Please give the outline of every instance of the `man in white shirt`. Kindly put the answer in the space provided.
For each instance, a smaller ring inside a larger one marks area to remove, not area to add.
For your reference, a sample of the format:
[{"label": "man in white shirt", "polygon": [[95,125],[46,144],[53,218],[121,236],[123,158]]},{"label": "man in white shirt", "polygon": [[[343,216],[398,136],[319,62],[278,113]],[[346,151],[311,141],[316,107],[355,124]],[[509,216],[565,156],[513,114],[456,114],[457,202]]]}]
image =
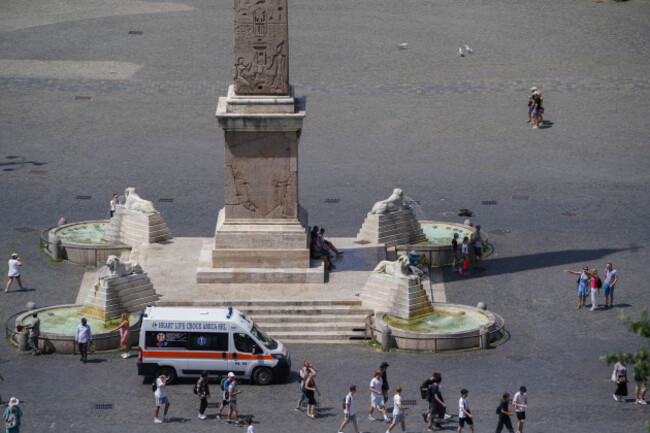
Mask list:
[{"label": "man in white shirt", "polygon": [[386,433],[390,433],[390,432],[399,422],[403,433],[405,430],[405,417],[408,413],[402,406],[401,392],[402,390],[400,385],[395,388],[396,393],[394,397],[393,416],[392,422],[388,429],[387,429]]},{"label": "man in white shirt", "polygon": [[391,418],[388,418],[385,408],[385,404],[382,391],[383,380],[382,378],[383,370],[376,370],[373,378],[370,383],[371,401],[371,406],[370,404],[368,419],[374,421],[375,419],[373,413],[375,407],[379,409],[382,413],[384,418],[384,422],[389,423]]},{"label": "man in white shirt", "polygon": [[[166,373],[162,373],[156,380],[156,390],[154,395],[156,402],[155,416],[154,421],[156,423],[168,422],[169,420],[166,415],[167,415],[170,403],[168,398],[166,394],[166,385],[168,378]],[[163,419],[159,419],[159,410],[161,405],[165,405],[164,410]]]},{"label": "man in white shirt", "polygon": [[356,392],[356,385],[350,385],[349,392],[346,396],[344,400],[344,419],[339,429],[339,433],[343,433],[343,429],[344,429],[348,422],[352,422],[354,428],[356,433],[359,433],[357,418],[356,412],[354,408],[354,395]]},{"label": "man in white shirt", "polygon": [[88,344],[92,340],[92,336],[90,327],[87,323],[87,319],[82,317],[81,323],[78,327],[76,333],[75,340],[78,344],[78,348],[81,356],[81,360],[84,364],[87,362]]},{"label": "man in white shirt", "polygon": [[17,253],[13,253],[10,260],[8,262],[8,281],[6,285],[5,292],[6,294],[9,290],[9,288],[15,277],[21,289],[24,289],[21,279],[20,273],[20,269],[23,265]]},{"label": "man in white shirt", "polygon": [[459,400],[459,422],[458,433],[462,433],[461,432],[464,426],[467,423],[469,427],[470,433],[474,433],[473,424],[473,417],[470,412],[469,407],[467,402],[468,390],[462,388],[461,393],[461,397]]},{"label": "man in white shirt", "polygon": [[525,418],[525,411],[527,407],[527,400],[526,387],[522,385],[519,390],[515,395],[513,399],[512,404],[515,408],[515,413],[518,420],[516,432],[523,433],[524,422]]}]

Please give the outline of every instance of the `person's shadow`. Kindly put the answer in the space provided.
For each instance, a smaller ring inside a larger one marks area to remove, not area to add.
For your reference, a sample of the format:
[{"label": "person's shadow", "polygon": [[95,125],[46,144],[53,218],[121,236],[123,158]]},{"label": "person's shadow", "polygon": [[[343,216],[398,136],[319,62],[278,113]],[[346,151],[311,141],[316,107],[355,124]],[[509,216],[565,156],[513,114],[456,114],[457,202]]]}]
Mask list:
[{"label": "person's shadow", "polygon": [[551,128],[554,124],[555,123],[549,120],[544,120],[542,124],[543,125],[538,126],[539,129],[544,129]]}]

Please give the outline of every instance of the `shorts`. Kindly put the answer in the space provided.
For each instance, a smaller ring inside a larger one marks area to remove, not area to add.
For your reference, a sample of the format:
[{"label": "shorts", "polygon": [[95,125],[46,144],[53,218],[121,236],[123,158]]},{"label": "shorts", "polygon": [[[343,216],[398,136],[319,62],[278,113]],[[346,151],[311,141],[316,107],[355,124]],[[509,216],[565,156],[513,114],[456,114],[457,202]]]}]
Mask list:
[{"label": "shorts", "polygon": [[524,421],[525,419],[525,411],[523,412],[515,412],[516,416],[519,421]]},{"label": "shorts", "polygon": [[385,404],[383,396],[384,395],[372,393],[371,398],[371,406],[380,409],[381,407],[385,407]]},{"label": "shorts", "polygon": [[467,425],[473,425],[473,421],[472,418],[466,417],[464,418],[459,418],[459,426],[462,427],[467,423]]},{"label": "shorts", "polygon": [[222,400],[222,405],[225,406],[229,405],[229,402],[231,401],[227,400]]},{"label": "shorts", "polygon": [[614,292],[614,286],[609,286],[608,284],[604,284],[604,292],[605,296],[612,296]]},{"label": "shorts", "polygon": [[405,417],[404,413],[401,413],[397,414],[393,413],[393,417],[392,424],[396,424],[395,425],[400,423],[405,422]]},{"label": "shorts", "polygon": [[344,421],[347,422],[356,422],[357,420],[357,414],[355,413],[348,416],[344,411]]},{"label": "shorts", "polygon": [[533,109],[533,105],[532,104],[528,106],[528,109],[529,113],[532,113]]},{"label": "shorts", "polygon": [[230,409],[228,410],[237,411],[237,401],[235,400],[230,400]]},{"label": "shorts", "polygon": [[480,247],[474,246],[473,249],[474,255],[478,257],[482,256],[483,254],[483,249],[481,245]]},{"label": "shorts", "polygon": [[436,402],[430,402],[429,405],[430,416],[433,418],[443,418],[446,411],[444,407],[440,404]]},{"label": "shorts", "polygon": [[641,381],[636,381],[635,379],[635,390],[640,391],[640,393],[645,393],[646,391],[646,385]]},{"label": "shorts", "polygon": [[160,397],[156,397],[156,406],[159,407],[164,405],[169,404],[169,400],[167,396],[166,396],[159,398]]},{"label": "shorts", "polygon": [[532,116],[535,117],[536,117],[540,114],[540,110],[538,109],[534,109],[532,112]]},{"label": "shorts", "polygon": [[307,397],[305,393],[303,392],[302,391],[299,397],[299,401],[301,401],[301,402],[307,399]]}]

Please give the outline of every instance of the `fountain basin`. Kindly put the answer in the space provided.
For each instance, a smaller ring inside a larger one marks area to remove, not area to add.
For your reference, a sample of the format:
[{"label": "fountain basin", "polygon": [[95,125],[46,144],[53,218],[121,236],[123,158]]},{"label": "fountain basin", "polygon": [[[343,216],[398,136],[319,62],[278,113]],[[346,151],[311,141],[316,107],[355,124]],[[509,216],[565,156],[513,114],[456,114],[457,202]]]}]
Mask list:
[{"label": "fountain basin", "polygon": [[389,316],[383,312],[379,312],[375,315],[374,324],[371,328],[374,340],[381,341],[381,333],[387,327],[391,330],[392,346],[406,350],[438,352],[483,347],[500,337],[500,333],[503,327],[503,319],[495,313],[477,308],[458,304],[434,304],[434,313],[409,321]]},{"label": "fountain basin", "polygon": [[[72,223],[56,227],[49,231],[47,247],[48,251],[54,256],[79,264],[95,266],[106,261],[110,255],[115,255],[120,256],[122,252],[131,250],[130,246],[124,244],[111,242],[104,240],[102,236],[108,226],[109,220],[96,220]],[[59,251],[55,254],[54,250],[57,240],[61,241]]]},{"label": "fountain basin", "polygon": [[[104,321],[85,316],[82,312],[83,305],[69,304],[42,308],[29,311],[16,316],[14,330],[17,324],[23,326],[31,323],[33,313],[37,313],[41,323],[40,328],[39,347],[44,353],[56,352],[66,354],[73,354],[78,353],[75,337],[76,330],[82,317],[86,317],[91,328],[95,349],[99,351],[116,349],[120,347],[120,336],[118,327],[120,319]],[[140,313],[129,313],[129,318],[131,333],[130,338],[131,345],[138,342],[141,320]]]},{"label": "fountain basin", "polygon": [[[454,233],[458,233],[459,255],[463,236],[471,237],[476,228],[467,225],[440,221],[419,221],[423,231],[427,237],[427,241],[416,244],[406,245],[399,245],[396,247],[398,256],[404,253],[408,254],[411,250],[415,250],[419,255],[424,254],[427,258],[431,267],[437,267],[446,266],[451,264],[451,243]],[[488,235],[483,231],[481,231],[482,238],[484,243],[487,247],[483,257],[485,257],[491,252],[488,242]]]}]

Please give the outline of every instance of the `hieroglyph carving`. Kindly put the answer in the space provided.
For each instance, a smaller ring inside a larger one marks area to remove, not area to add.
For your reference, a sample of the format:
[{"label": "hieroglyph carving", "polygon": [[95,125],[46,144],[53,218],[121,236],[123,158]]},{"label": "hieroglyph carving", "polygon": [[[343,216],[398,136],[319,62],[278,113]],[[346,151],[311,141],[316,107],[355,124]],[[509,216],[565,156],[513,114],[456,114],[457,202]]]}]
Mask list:
[{"label": "hieroglyph carving", "polygon": [[233,76],[235,93],[242,95],[288,95],[289,89],[287,0],[234,0],[234,25]]}]

